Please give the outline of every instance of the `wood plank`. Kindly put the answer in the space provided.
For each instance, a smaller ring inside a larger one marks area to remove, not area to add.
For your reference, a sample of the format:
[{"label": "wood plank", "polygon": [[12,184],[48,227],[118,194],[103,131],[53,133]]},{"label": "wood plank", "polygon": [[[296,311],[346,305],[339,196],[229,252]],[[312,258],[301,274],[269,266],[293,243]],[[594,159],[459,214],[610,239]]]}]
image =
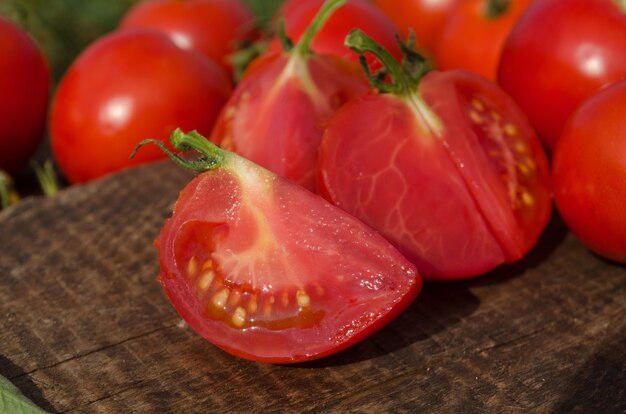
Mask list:
[{"label": "wood plank", "polygon": [[255,363],[231,357],[202,339],[179,319],[155,279],[158,267],[152,243],[189,175],[166,162],[131,170],[91,184],[70,188],[53,198],[32,198],[0,213],[0,373],[13,381],[26,396],[48,411],[64,413],[182,413],[271,411],[290,412],[589,412],[626,412],[626,268],[598,258],[582,247],[555,217],[537,248],[523,261],[476,279],[451,283],[428,283],[414,304],[389,326],[355,347],[321,360],[289,366]]}]

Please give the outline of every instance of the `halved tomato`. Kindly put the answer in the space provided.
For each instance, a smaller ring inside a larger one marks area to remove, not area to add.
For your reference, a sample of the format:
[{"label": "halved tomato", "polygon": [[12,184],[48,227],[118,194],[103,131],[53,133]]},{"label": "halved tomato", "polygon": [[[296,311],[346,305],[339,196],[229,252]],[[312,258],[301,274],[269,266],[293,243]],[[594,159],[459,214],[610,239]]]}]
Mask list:
[{"label": "halved tomato", "polygon": [[421,280],[414,266],[374,230],[311,192],[233,153],[220,149],[196,134],[185,135],[177,130],[171,140],[178,149],[189,149],[189,142],[198,143],[195,148],[204,148],[204,159],[211,170],[200,174],[182,191],[172,216],[163,228],[157,241],[161,271],[159,278],[172,304],[189,325],[209,341],[232,354],[254,360],[278,363],[292,363],[321,357],[341,350],[373,333],[403,310],[421,290]]},{"label": "halved tomato", "polygon": [[[451,279],[477,275],[504,263],[519,259],[534,245],[546,224],[551,212],[547,158],[536,135],[512,100],[493,83],[469,71],[431,72],[420,79],[414,79],[385,53],[385,63],[393,76],[394,84],[378,86],[393,93],[372,94],[347,104],[332,117],[322,140],[319,165],[319,191],[334,203],[378,230],[391,241],[415,264],[426,279]],[[366,50],[384,53],[374,47],[364,46]]]}]

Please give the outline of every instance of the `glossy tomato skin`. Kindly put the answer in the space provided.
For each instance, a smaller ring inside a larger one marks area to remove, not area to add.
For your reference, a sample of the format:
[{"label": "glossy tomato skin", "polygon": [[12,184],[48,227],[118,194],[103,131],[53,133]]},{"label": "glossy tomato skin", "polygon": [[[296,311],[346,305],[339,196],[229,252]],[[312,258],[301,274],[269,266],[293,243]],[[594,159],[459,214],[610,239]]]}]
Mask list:
[{"label": "glossy tomato skin", "polygon": [[288,178],[312,191],[316,188],[316,171],[318,148],[326,121],[344,103],[370,90],[358,66],[331,55],[315,55],[304,57],[296,53],[267,54],[250,67],[241,83],[237,87],[222,111],[211,135],[211,140],[224,148],[233,151],[278,174]]},{"label": "glossy tomato skin", "polygon": [[422,287],[415,267],[377,233],[330,203],[283,178],[232,154],[224,159],[220,168],[200,174],[182,191],[171,218],[163,228],[157,241],[161,271],[159,279],[173,305],[190,326],[212,343],[234,355],[254,360],[275,363],[294,363],[322,357],[346,348],[376,331],[407,307]]},{"label": "glossy tomato skin", "polygon": [[467,0],[462,2],[451,12],[443,30],[436,48],[435,59],[436,65],[439,70],[445,70],[457,68],[463,68],[471,70],[491,80],[496,82],[498,64],[505,41],[517,20],[533,0],[510,0],[506,9],[496,16],[489,16],[488,11],[489,0]]},{"label": "glossy tomato skin", "polygon": [[415,264],[424,278],[438,280],[462,278],[481,274],[501,264],[519,259],[535,244],[550,216],[551,206],[547,160],[540,143],[521,112],[505,94],[491,82],[468,71],[453,70],[445,72],[431,72],[422,79],[415,98],[372,94],[348,104],[332,117],[322,140],[319,168],[319,185],[323,194],[336,204],[379,231]]},{"label": "glossy tomato skin", "polygon": [[553,148],[568,117],[584,100],[603,87],[626,77],[626,11],[620,10],[613,0],[543,0],[535,2],[519,20],[505,43],[498,71],[498,81],[502,88],[512,96],[528,116],[531,123],[549,150]]},{"label": "glossy tomato skin", "polygon": [[413,30],[416,37],[418,48],[430,55],[434,54],[442,32],[450,14],[458,4],[464,1],[454,0],[373,0],[373,3],[395,22],[396,25],[401,31],[405,39],[408,35],[409,29]]},{"label": "glossy tomato skin", "polygon": [[552,167],[554,184],[554,196],[557,207],[567,225],[582,242],[597,254],[622,263],[626,263],[626,216],[623,209],[626,204],[626,118],[623,113],[626,106],[626,81],[621,81],[600,91],[582,104],[574,113],[568,122],[554,150]]},{"label": "glossy tomato skin", "polygon": [[255,17],[251,10],[239,0],[147,0],[137,4],[125,15],[120,24],[121,28],[151,28],[159,30],[165,33],[179,46],[186,49],[191,49],[201,52],[218,63],[227,71],[231,72],[231,66],[226,58],[236,50],[236,43],[238,39],[243,39],[247,36]]},{"label": "glossy tomato skin", "polygon": [[85,182],[116,171],[162,158],[164,154],[156,148],[146,148],[129,160],[130,154],[139,141],[148,138],[166,140],[175,128],[195,129],[206,134],[210,132],[221,108],[231,92],[230,82],[224,71],[209,59],[199,53],[181,49],[162,33],[147,29],[129,29],[104,36],[86,49],[71,66],[60,83],[52,105],[50,133],[52,149],[61,170],[72,183]]},{"label": "glossy tomato skin", "polygon": [[47,60],[34,41],[24,30],[10,21],[0,17],[0,90],[2,94],[0,101],[0,169],[12,174],[17,172],[28,160],[32,156],[43,137],[46,118],[51,77]]},{"label": "glossy tomato skin", "polygon": [[[344,45],[345,38],[352,29],[359,28],[383,46],[396,58],[401,59],[401,52],[395,38],[398,29],[390,19],[368,2],[364,0],[348,0],[347,3],[335,10],[313,41],[311,47],[314,52],[334,55],[358,63],[359,56]],[[310,24],[325,0],[292,0],[285,3],[279,11],[279,15],[283,17],[287,36],[296,43]],[[277,38],[269,45],[269,51],[276,52],[282,48]],[[368,54],[367,59],[373,70],[380,68],[378,61]]]}]

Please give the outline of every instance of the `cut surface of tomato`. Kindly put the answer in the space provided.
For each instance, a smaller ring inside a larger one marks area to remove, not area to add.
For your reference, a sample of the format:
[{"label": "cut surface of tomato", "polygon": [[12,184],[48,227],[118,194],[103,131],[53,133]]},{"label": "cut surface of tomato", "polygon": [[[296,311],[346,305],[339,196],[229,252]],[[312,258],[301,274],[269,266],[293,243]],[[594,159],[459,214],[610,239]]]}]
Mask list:
[{"label": "cut surface of tomato", "polygon": [[421,289],[421,280],[414,266],[377,232],[315,194],[232,153],[219,150],[223,157],[217,168],[200,174],[182,191],[171,218],[167,221],[157,241],[161,271],[159,278],[176,311],[201,335],[219,347],[235,355],[255,360],[278,363],[292,363],[321,357],[348,347],[382,327],[408,305]]},{"label": "cut surface of tomato", "polygon": [[[538,139],[517,107],[495,84],[469,71],[452,70],[445,72],[431,72],[421,78],[415,90],[405,90],[403,94],[371,94],[346,105],[332,117],[322,140],[318,173],[320,193],[336,204],[378,230],[414,263],[426,279],[453,279],[481,274],[501,264],[521,258],[535,243],[549,219],[551,208],[547,159]],[[407,77],[404,87],[411,85]]]}]

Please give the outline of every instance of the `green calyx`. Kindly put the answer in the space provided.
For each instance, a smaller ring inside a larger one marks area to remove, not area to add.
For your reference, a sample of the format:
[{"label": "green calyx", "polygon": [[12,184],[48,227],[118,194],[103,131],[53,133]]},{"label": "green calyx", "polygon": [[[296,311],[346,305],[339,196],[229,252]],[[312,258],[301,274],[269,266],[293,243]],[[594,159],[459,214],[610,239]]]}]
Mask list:
[{"label": "green calyx", "polygon": [[511,0],[486,0],[485,11],[485,17],[488,19],[496,19],[507,12],[510,7]]},{"label": "green calyx", "polygon": [[215,169],[221,166],[227,152],[208,140],[196,131],[185,133],[178,127],[170,136],[170,141],[174,148],[182,152],[192,152],[197,154],[198,158],[184,158],[168,149],[161,141],[150,139],[143,140],[134,149],[130,157],[132,158],[141,147],[147,144],[154,144],[161,148],[170,158],[175,163],[183,168],[198,172],[202,172]]},{"label": "green calyx", "polygon": [[[353,29],[346,38],[345,45],[360,55],[361,65],[371,84],[382,92],[403,96],[414,94],[421,79],[431,69],[425,58],[415,51],[415,36],[411,31],[408,41],[404,42],[396,35],[396,39],[404,57],[401,65],[387,50],[359,29]],[[384,65],[384,70],[372,75],[364,54],[370,52]],[[390,78],[390,82],[384,81],[387,74]]]},{"label": "green calyx", "polygon": [[300,55],[307,56],[312,53],[310,47],[315,37],[322,28],[333,13],[337,9],[346,3],[348,0],[326,0],[310,24],[302,35],[299,41],[296,45],[287,37],[284,20],[281,16],[279,21],[278,32],[278,36],[282,44],[284,50],[288,52],[293,50]]},{"label": "green calyx", "polygon": [[15,203],[19,200],[19,195],[15,191],[12,178],[8,174],[2,170],[0,170],[0,210],[6,208]]}]

